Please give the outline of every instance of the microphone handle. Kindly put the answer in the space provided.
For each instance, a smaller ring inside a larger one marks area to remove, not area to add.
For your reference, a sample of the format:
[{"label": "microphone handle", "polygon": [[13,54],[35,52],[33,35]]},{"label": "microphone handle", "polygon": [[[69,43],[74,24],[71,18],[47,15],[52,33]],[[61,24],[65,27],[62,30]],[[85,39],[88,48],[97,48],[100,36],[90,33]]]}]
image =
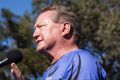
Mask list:
[{"label": "microphone handle", "polygon": [[0,68],[7,64],[8,62],[8,58],[3,59],[5,60],[0,61]]}]

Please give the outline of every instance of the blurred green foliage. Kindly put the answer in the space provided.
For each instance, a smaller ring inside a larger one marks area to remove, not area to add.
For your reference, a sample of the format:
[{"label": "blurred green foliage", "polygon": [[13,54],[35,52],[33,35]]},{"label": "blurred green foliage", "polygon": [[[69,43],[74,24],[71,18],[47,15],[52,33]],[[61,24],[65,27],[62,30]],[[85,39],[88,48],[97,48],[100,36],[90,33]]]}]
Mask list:
[{"label": "blurred green foliage", "polygon": [[[35,44],[33,43],[32,36],[34,23],[36,19],[35,17],[40,14],[40,9],[51,4],[55,3],[59,4],[63,4],[67,6],[71,6],[72,8],[76,13],[79,17],[80,25],[82,29],[80,37],[80,47],[84,48],[85,46],[86,48],[86,44],[90,43],[92,46],[93,52],[97,52],[96,54],[100,56],[101,58],[101,62],[107,73],[107,79],[110,80],[120,80],[119,75],[120,77],[120,0],[33,0],[32,7],[33,5],[33,12],[31,13],[26,13],[22,16],[18,16],[14,14],[8,10],[7,9],[3,9],[1,10],[2,14],[3,15],[1,15],[4,20],[5,21],[0,21],[0,41],[2,41],[4,40],[8,43],[10,43],[6,40],[9,36],[10,37],[14,39],[14,43],[10,47],[5,45],[3,47],[2,42],[0,42],[0,58],[2,58],[6,52],[6,50],[9,51],[12,47],[12,49],[17,48],[21,50],[24,56],[24,58],[22,62],[18,64],[18,66],[21,70],[24,75],[29,74],[34,74],[36,77],[36,72],[38,72],[42,75],[43,72],[50,64],[49,60],[45,57],[41,55],[35,51]],[[1,73],[4,69],[4,68],[0,70]],[[5,69],[8,69],[10,67],[5,67]]]}]

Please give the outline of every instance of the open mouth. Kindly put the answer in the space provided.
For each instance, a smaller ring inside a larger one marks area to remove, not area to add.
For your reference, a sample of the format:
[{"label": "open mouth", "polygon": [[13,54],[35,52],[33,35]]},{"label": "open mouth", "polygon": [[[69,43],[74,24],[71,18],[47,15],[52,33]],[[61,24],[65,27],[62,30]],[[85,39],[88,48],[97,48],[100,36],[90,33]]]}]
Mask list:
[{"label": "open mouth", "polygon": [[37,41],[36,44],[37,44],[41,41]]},{"label": "open mouth", "polygon": [[35,42],[37,43],[35,44],[37,44],[43,40],[39,40]]}]

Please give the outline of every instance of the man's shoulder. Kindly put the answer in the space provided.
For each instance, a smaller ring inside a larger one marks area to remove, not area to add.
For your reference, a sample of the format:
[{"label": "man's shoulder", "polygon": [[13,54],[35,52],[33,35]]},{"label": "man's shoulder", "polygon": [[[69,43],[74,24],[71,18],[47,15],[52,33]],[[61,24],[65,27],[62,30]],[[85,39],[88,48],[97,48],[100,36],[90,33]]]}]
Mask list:
[{"label": "man's shoulder", "polygon": [[92,56],[92,52],[91,54],[89,51],[81,49],[79,49],[79,51],[74,54],[74,57],[75,59],[78,58],[79,55],[80,59],[81,65],[83,64],[87,65],[85,66],[92,64],[90,63],[96,64],[97,60],[98,62],[97,56],[96,58],[93,54]]},{"label": "man's shoulder", "polygon": [[70,51],[72,52],[68,53],[68,56],[66,57],[74,59],[81,58],[83,60],[96,60],[95,56],[92,55],[89,51],[81,49],[77,49],[79,50]]},{"label": "man's shoulder", "polygon": [[[90,65],[92,62],[92,64],[96,64],[96,60],[97,61],[95,57],[91,55],[92,54],[87,51],[80,49],[77,50],[75,50],[70,52],[65,55],[60,59],[58,60],[56,64],[60,66],[64,66],[64,68],[66,68],[71,65],[75,65],[76,66],[80,65],[85,67],[86,66]],[[85,64],[85,65],[84,66],[84,64]]]},{"label": "man's shoulder", "polygon": [[94,59],[96,58],[92,55],[91,54],[91,53],[85,50],[81,49],[76,49],[78,50],[74,50],[70,52],[69,52],[63,56],[60,60],[60,61],[64,61],[64,64],[66,60],[68,64],[69,60],[70,62],[74,60],[80,59],[84,60],[88,60],[91,59],[89,60]]}]

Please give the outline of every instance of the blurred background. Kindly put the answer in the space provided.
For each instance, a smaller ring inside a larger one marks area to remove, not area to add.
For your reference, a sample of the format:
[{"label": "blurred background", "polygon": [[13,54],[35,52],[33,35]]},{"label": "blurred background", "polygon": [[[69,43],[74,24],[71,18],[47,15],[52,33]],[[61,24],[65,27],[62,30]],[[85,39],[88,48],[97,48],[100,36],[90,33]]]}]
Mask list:
[{"label": "blurred background", "polygon": [[[21,51],[23,55],[24,58],[23,58],[22,62],[17,64],[23,75],[25,76],[26,80],[41,80],[41,75],[42,77],[43,72],[50,64],[49,60],[44,56],[43,56],[36,52],[34,42],[32,38],[32,34],[34,30],[33,28],[36,18],[39,14],[41,9],[42,8],[51,4],[55,3],[59,4],[63,4],[67,6],[71,6],[74,11],[76,12],[79,17],[80,25],[82,29],[79,41],[80,41],[80,45],[79,43],[80,48],[86,49],[87,50],[91,52],[91,54],[95,56],[100,62],[106,71],[107,73],[107,79],[110,80],[120,80],[120,29],[120,0],[0,0],[0,62],[4,59],[6,54],[11,50],[17,49]],[[10,65],[0,68],[0,80],[14,80],[13,76],[10,73]]]}]

